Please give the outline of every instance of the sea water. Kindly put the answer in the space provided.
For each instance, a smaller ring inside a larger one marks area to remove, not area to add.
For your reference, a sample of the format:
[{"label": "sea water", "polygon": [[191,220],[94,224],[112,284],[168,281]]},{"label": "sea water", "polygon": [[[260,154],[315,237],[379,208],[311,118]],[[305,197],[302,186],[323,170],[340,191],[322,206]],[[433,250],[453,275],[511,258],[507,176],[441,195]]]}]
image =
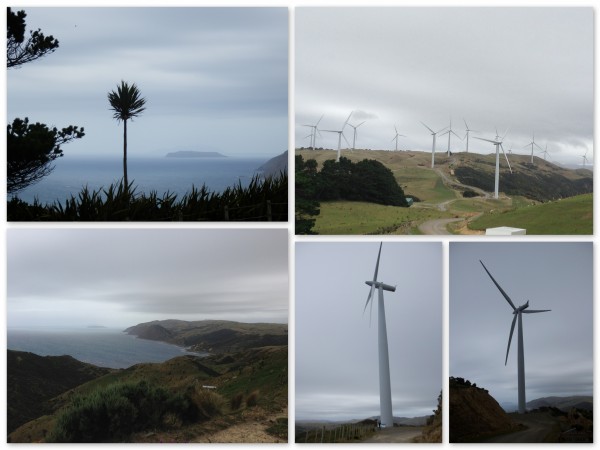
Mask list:
[{"label": "sea water", "polygon": [[54,356],[69,355],[80,361],[103,367],[116,368],[126,368],[142,362],[162,362],[177,356],[188,354],[205,357],[206,353],[198,353],[190,352],[182,347],[158,341],[140,339],[117,329],[104,328],[60,329],[40,329],[8,328],[7,333],[7,348],[11,350],[26,351],[42,356]]},{"label": "sea water", "polygon": [[[210,191],[221,192],[230,186],[241,184],[246,188],[260,166],[270,158],[215,157],[187,158],[148,157],[148,158],[128,158],[128,181],[134,185],[137,193],[149,193],[155,190],[160,198],[166,192],[177,194],[179,198],[191,190],[192,186],[199,188],[205,184]],[[65,156],[54,161],[55,170],[37,183],[19,192],[17,197],[30,203],[36,198],[43,204],[52,203],[58,200],[62,203],[72,195],[76,197],[83,187],[87,186],[89,190],[97,190],[119,182],[123,176],[122,158],[78,157],[69,157]]]}]

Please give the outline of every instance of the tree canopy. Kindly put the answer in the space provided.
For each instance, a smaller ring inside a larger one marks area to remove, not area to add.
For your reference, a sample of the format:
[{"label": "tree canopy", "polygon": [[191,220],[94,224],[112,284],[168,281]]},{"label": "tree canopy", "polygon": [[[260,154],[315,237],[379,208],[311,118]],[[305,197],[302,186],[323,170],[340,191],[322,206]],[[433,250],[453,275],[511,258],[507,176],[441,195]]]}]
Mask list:
[{"label": "tree canopy", "polygon": [[17,118],[7,126],[7,193],[12,194],[38,181],[50,173],[54,168],[52,162],[63,155],[61,145],[84,136],[84,130],[73,125],[59,130],[38,122],[30,125],[28,118],[23,119]]},{"label": "tree canopy", "polygon": [[13,12],[9,6],[7,12],[7,68],[17,67],[21,65],[38,59],[55,51],[59,46],[59,41],[52,36],[45,36],[40,29],[29,32],[29,37],[25,39],[26,22],[25,21],[26,15],[25,11]]}]

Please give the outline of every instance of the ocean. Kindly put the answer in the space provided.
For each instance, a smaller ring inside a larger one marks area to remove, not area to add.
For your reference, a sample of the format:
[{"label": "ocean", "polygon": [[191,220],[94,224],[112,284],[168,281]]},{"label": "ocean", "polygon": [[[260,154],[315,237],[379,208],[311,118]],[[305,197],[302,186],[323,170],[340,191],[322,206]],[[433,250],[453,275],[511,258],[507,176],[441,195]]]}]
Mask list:
[{"label": "ocean", "polygon": [[[212,191],[221,192],[228,187],[241,182],[242,186],[247,186],[259,167],[270,158],[211,157],[201,158],[174,158],[160,157],[137,158],[128,158],[128,177],[130,184],[133,180],[137,193],[157,191],[159,196],[168,191],[177,194],[179,198],[191,189],[192,185],[199,188],[204,184]],[[65,156],[56,160],[54,164],[55,168],[51,174],[35,184],[19,192],[17,197],[30,203],[36,198],[43,204],[52,203],[57,200],[63,203],[72,194],[76,196],[85,185],[91,190],[106,188],[112,183],[117,183],[123,176],[122,158],[79,157]]]},{"label": "ocean", "polygon": [[122,330],[105,328],[73,329],[24,329],[8,328],[7,333],[7,348],[11,350],[25,351],[44,356],[54,356],[69,355],[81,361],[99,366],[113,368],[126,368],[138,363],[147,362],[162,362],[177,356],[188,354],[203,356],[207,354],[188,352],[185,348],[157,341],[139,339],[134,336],[126,334]]}]

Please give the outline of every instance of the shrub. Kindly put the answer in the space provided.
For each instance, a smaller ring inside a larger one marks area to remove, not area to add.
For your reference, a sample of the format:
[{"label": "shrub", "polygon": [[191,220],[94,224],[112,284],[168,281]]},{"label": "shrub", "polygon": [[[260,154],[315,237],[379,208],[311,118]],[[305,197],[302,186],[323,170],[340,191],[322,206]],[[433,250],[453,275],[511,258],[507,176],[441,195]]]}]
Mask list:
[{"label": "shrub", "polygon": [[206,420],[222,414],[224,409],[225,401],[220,395],[212,391],[200,388],[194,388],[192,395],[192,400],[198,412],[198,419],[202,420]]},{"label": "shrub", "polygon": [[48,438],[48,442],[119,442],[126,441],[131,433],[150,428],[158,428],[165,425],[170,426],[193,420],[197,417],[198,411],[195,405],[187,396],[180,394],[173,394],[160,387],[153,387],[144,381],[138,382],[117,383],[74,398],[71,404],[59,415],[55,426]]},{"label": "shrub", "polygon": [[237,394],[231,398],[230,403],[230,408],[233,412],[234,411],[240,408],[243,400],[243,394],[239,393]]},{"label": "shrub", "polygon": [[251,392],[246,399],[246,405],[247,407],[251,407],[256,406],[258,402],[259,392],[260,391],[256,390],[252,392]]}]

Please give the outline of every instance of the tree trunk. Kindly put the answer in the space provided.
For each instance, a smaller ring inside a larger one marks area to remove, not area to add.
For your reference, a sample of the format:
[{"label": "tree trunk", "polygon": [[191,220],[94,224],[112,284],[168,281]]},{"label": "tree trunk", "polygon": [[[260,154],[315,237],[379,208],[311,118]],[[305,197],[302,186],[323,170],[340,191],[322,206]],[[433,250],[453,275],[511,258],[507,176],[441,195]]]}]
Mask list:
[{"label": "tree trunk", "polygon": [[123,150],[124,154],[123,159],[123,170],[124,176],[123,180],[124,186],[124,191],[128,191],[128,186],[127,165],[127,120],[124,120],[124,137]]}]

